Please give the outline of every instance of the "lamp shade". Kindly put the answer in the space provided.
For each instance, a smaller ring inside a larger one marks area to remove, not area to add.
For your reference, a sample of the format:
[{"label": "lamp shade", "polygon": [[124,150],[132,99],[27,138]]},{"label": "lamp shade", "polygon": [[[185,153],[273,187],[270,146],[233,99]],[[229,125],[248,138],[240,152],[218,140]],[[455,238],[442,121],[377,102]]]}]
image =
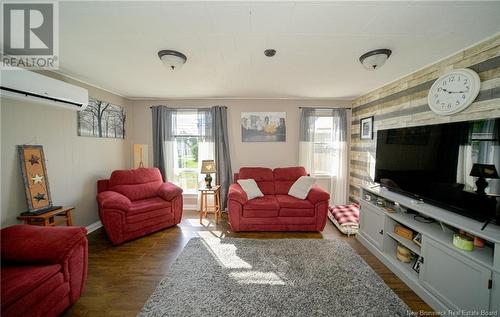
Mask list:
[{"label": "lamp shade", "polygon": [[162,50],[158,52],[158,55],[161,61],[172,70],[175,70],[179,68],[185,63],[186,63],[187,59],[186,55],[180,52],[172,50]]},{"label": "lamp shade", "polygon": [[388,49],[377,49],[366,53],[361,56],[360,56],[359,60],[364,67],[369,70],[375,70],[381,67],[391,55],[392,51]]},{"label": "lamp shade", "polygon": [[470,175],[470,176],[479,177],[485,178],[496,179],[500,178],[495,167],[495,165],[491,164],[474,164],[471,170]]},{"label": "lamp shade", "polygon": [[202,160],[201,174],[202,173],[207,174],[216,172],[216,168],[215,165],[214,160]]}]

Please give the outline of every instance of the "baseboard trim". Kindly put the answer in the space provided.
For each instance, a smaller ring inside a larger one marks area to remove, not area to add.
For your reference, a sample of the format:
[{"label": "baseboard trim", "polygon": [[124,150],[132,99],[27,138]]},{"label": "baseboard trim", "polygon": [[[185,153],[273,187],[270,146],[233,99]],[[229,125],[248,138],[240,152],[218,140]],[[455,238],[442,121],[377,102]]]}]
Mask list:
[{"label": "baseboard trim", "polygon": [[97,222],[91,224],[87,226],[86,225],[87,233],[88,234],[89,234],[102,227],[103,225],[101,221],[97,221]]}]

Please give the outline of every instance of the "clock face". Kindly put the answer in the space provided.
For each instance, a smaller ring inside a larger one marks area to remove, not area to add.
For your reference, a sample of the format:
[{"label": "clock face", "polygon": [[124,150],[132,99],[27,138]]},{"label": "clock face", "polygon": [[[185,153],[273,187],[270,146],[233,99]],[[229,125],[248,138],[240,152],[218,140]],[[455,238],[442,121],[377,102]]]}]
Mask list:
[{"label": "clock face", "polygon": [[428,103],[431,110],[440,115],[450,115],[462,111],[470,105],[478,95],[480,87],[480,80],[478,75],[474,71],[467,69],[460,69],[449,72],[437,79],[429,90],[428,99]]}]

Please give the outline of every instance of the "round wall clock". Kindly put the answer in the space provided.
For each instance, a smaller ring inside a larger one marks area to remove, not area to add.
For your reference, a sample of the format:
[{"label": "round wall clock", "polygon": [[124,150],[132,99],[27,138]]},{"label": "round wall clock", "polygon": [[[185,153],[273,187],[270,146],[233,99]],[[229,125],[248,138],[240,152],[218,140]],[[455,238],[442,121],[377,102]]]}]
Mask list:
[{"label": "round wall clock", "polygon": [[480,89],[480,79],[477,73],[469,69],[458,69],[447,73],[436,80],[431,87],[428,94],[428,104],[432,111],[440,115],[449,115],[460,112],[468,107],[474,101],[478,94]]}]

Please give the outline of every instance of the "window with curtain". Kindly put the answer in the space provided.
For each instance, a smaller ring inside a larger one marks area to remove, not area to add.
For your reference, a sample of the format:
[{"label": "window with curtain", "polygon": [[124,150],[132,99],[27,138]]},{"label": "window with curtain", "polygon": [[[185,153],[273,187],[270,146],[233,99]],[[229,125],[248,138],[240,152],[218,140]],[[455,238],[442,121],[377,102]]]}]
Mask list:
[{"label": "window with curtain", "polygon": [[213,141],[211,143],[211,120],[210,111],[205,109],[187,110],[179,110],[178,108],[172,116],[171,133],[171,137],[167,140],[166,153],[168,179],[182,188],[186,194],[196,194],[204,176],[200,174],[201,164],[202,160],[214,159]]},{"label": "window with curtain", "polygon": [[229,153],[229,148],[227,122],[227,108],[222,106],[214,106],[210,108],[182,109],[160,105],[151,107],[152,113],[153,157],[154,166],[159,168],[164,180],[173,182],[181,186],[186,194],[196,194],[199,187],[204,185],[204,176],[200,173],[202,160],[215,160],[216,172],[213,176],[215,184],[221,184],[221,202],[224,209],[226,205],[226,197],[232,177],[231,161]]},{"label": "window with curtain", "polygon": [[348,155],[347,132],[348,126],[347,109],[314,108],[301,108],[300,127],[299,161],[313,177],[326,178],[330,181],[327,189],[330,193],[332,203],[337,205],[347,203],[348,197]]},{"label": "window with curtain", "polygon": [[[493,119],[489,120],[483,120],[477,121],[469,128],[467,139],[459,148],[459,155],[457,167],[457,183],[463,183],[466,189],[470,190],[474,190],[475,186],[475,181],[474,177],[470,176],[470,172],[474,163],[487,164],[493,164],[498,167],[500,164],[500,119]],[[500,180],[494,179],[489,179],[487,191],[495,194],[500,193]]]},{"label": "window with curtain", "polygon": [[315,120],[312,142],[312,153],[313,151],[311,169],[310,173],[319,176],[334,176],[339,172],[333,167],[335,166],[334,161],[339,156],[337,144],[334,142],[334,134],[335,126],[338,125],[338,118],[334,118],[329,116],[318,116]]}]

